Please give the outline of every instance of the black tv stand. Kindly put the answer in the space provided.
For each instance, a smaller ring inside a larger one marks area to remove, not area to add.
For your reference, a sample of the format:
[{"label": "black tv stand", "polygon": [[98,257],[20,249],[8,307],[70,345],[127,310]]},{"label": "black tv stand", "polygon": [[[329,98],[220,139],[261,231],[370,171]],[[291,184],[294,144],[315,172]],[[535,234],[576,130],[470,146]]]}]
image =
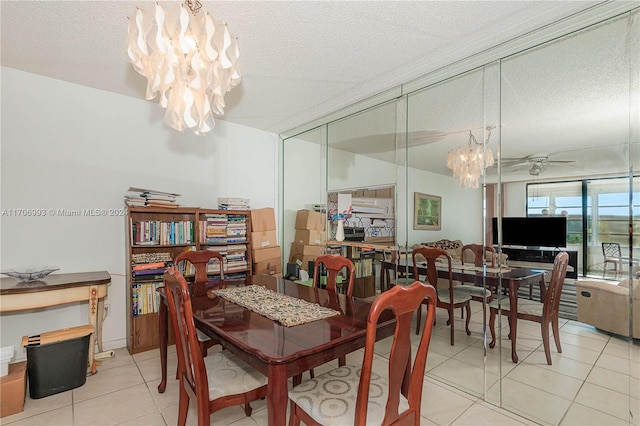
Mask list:
[{"label": "black tv stand", "polygon": [[[507,261],[507,265],[522,262],[541,264],[551,264],[548,268],[543,269],[552,269],[554,260],[558,252],[565,251],[569,254],[569,266],[566,277],[569,278],[577,279],[578,275],[578,252],[559,248],[554,249],[548,248],[524,248],[502,247],[502,252],[508,255]],[[529,267],[535,269],[535,266],[524,266]]]}]

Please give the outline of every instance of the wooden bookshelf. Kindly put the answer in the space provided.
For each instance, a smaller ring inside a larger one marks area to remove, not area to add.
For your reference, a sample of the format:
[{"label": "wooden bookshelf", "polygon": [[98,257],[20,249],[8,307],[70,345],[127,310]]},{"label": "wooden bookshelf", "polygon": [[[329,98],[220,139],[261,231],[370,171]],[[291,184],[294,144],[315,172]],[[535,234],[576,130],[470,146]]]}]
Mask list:
[{"label": "wooden bookshelf", "polygon": [[[179,254],[185,251],[210,249],[220,251],[224,259],[224,269],[225,279],[248,281],[252,273],[251,252],[251,227],[249,211],[190,208],[129,207],[126,219],[127,251],[127,348],[133,354],[157,348],[159,344],[158,321],[159,295],[156,289],[163,285],[162,276],[166,267],[175,266],[185,275],[188,281],[192,276],[186,264],[174,265],[172,260]],[[210,217],[216,217],[219,228],[214,238],[207,238],[207,230],[211,236],[215,231],[207,228]],[[214,279],[219,273],[219,269],[213,268],[209,274]],[[174,342],[172,327],[169,327],[169,344]]]}]

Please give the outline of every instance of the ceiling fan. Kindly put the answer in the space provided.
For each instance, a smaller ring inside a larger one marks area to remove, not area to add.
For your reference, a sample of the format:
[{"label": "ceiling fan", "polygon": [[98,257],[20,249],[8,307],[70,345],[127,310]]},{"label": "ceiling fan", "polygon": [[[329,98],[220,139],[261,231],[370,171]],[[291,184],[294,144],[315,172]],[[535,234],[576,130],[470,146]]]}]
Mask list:
[{"label": "ceiling fan", "polygon": [[[543,153],[536,153],[538,154],[533,154],[520,158],[506,158],[501,161],[502,165],[512,168],[525,167],[523,166],[529,167],[529,174],[533,176],[537,176],[542,172],[548,169],[549,165],[556,165],[563,166],[570,163],[576,162],[572,160],[550,160],[549,157],[553,154]],[[570,166],[564,166],[568,167],[574,168]]]}]

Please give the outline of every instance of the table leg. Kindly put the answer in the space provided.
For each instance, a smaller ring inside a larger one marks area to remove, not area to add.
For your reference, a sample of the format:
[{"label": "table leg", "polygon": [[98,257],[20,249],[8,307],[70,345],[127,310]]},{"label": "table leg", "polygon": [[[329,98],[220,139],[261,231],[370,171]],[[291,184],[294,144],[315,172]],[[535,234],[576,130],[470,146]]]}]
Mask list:
[{"label": "table leg", "polygon": [[269,364],[268,371],[267,398],[268,424],[271,426],[285,426],[288,400],[288,389],[287,382],[286,365]]},{"label": "table leg", "polygon": [[539,284],[540,294],[540,302],[543,303],[544,303],[546,293],[546,289],[545,274],[543,273],[540,278]]},{"label": "table leg", "polygon": [[103,351],[102,331],[104,319],[104,298],[100,298],[98,301],[98,306],[96,322],[96,339],[99,353],[102,353]]},{"label": "table leg", "polygon": [[158,387],[158,393],[164,393],[167,382],[167,356],[168,334],[168,310],[165,299],[162,299],[159,308],[158,316],[159,320],[159,345],[161,365],[161,381]]},{"label": "table leg", "polygon": [[509,280],[509,299],[510,303],[509,320],[510,331],[511,347],[511,351],[512,361],[517,364],[518,358],[516,350],[517,330],[517,299],[518,283],[514,280]]},{"label": "table leg", "polygon": [[88,361],[91,372],[93,374],[97,373],[97,370],[94,357],[95,349],[95,338],[98,327],[97,317],[98,317],[98,286],[91,286],[89,294],[89,322],[94,328],[94,333],[91,334],[89,341],[89,346]]}]

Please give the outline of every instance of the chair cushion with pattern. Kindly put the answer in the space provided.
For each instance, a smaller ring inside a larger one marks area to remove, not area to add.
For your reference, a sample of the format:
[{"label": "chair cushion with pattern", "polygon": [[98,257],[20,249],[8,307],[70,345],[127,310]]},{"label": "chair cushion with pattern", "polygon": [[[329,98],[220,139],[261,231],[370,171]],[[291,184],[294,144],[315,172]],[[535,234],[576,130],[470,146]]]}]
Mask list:
[{"label": "chair cushion with pattern", "polygon": [[208,376],[210,399],[212,400],[227,395],[231,395],[243,393],[260,387],[267,384],[267,377],[251,367],[234,355],[227,351],[210,353],[204,360]]},{"label": "chair cushion with pattern", "polygon": [[[355,415],[355,403],[357,399],[361,369],[362,365],[345,365],[304,382],[289,391],[289,398],[319,423],[325,425],[348,425],[354,423]],[[388,383],[386,379],[372,372],[370,384],[369,397],[367,412],[367,425],[380,425],[385,415],[385,406],[388,395]],[[401,413],[409,408],[408,402],[404,396],[400,394],[399,411]],[[328,398],[329,393],[334,398]],[[316,390],[322,389],[321,393]]]}]

